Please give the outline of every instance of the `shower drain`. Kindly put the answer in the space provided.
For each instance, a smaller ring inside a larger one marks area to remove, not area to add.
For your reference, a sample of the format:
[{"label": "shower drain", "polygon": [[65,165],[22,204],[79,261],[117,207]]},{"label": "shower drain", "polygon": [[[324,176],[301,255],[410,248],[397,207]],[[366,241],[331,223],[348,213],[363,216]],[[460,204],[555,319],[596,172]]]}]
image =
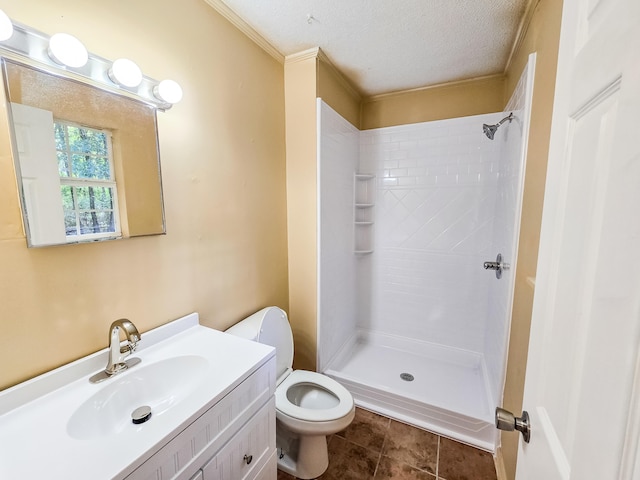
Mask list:
[{"label": "shower drain", "polygon": [[400,376],[401,379],[405,381],[412,381],[414,380],[414,376],[412,374],[408,373],[401,373]]}]

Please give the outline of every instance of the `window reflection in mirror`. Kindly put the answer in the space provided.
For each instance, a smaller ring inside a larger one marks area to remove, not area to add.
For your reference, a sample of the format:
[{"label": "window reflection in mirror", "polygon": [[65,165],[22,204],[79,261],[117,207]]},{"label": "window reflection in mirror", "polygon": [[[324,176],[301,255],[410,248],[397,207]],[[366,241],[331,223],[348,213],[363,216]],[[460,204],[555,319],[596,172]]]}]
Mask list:
[{"label": "window reflection in mirror", "polygon": [[21,202],[29,246],[44,246],[165,233],[159,158],[157,144],[156,109],[137,101],[68,79],[5,60],[4,65],[5,86],[11,109],[14,159],[21,189]]}]

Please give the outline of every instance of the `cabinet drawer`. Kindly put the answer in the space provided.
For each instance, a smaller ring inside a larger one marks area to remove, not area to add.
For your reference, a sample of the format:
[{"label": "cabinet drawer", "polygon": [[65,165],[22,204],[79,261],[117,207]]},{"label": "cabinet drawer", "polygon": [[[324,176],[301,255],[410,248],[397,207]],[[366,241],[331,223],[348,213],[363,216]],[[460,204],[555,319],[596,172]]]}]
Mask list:
[{"label": "cabinet drawer", "polygon": [[170,441],[155,454],[128,476],[125,480],[155,480],[190,479],[202,465],[229,441],[248,418],[252,417],[273,396],[275,388],[275,360],[272,358],[233,390]]},{"label": "cabinet drawer", "polygon": [[271,477],[263,469],[272,457],[275,458],[276,447],[275,442],[275,400],[273,396],[268,403],[246,423],[233,439],[218,452],[202,469],[204,480],[246,480],[258,478],[275,478],[276,468],[273,468],[273,473]]}]

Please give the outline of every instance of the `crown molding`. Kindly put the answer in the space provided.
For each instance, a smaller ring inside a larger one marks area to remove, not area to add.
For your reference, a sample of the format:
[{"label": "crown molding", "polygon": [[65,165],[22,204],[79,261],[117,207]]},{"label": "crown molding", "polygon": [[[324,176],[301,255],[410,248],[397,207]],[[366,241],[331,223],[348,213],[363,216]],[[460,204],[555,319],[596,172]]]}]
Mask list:
[{"label": "crown molding", "polygon": [[363,100],[362,99],[362,95],[354,86],[343,74],[331,61],[327,55],[321,50],[323,49],[318,48],[318,56],[319,60],[323,62],[332,72],[335,77],[341,85],[351,96],[359,101]]},{"label": "crown molding", "polygon": [[503,71],[505,75],[509,69],[516,55],[520,49],[523,43],[530,26],[533,17],[540,0],[529,0],[523,16],[518,27],[516,38],[513,44]]},{"label": "crown molding", "polygon": [[288,55],[284,59],[284,64],[286,65],[303,61],[311,59],[318,59],[320,56],[320,47],[314,47],[294,54]]},{"label": "crown molding", "polygon": [[518,27],[518,31],[507,60],[503,73],[479,77],[458,81],[438,84],[406,90],[391,92],[369,96],[364,96],[357,90],[319,47],[312,48],[293,54],[285,56],[235,12],[221,0],[203,0],[210,6],[248,37],[261,48],[281,64],[290,64],[314,58],[324,62],[332,71],[342,86],[352,95],[356,98],[369,102],[389,96],[405,94],[436,88],[461,85],[466,83],[491,79],[504,76],[510,68],[514,58],[523,43],[540,0],[529,0],[524,14]]},{"label": "crown molding", "polygon": [[315,47],[297,53],[286,56],[284,63],[287,65],[312,59],[323,62],[327,66],[341,86],[353,97],[359,101],[363,98],[360,93],[347,79],[342,73],[331,61],[328,56],[324,53],[320,47]]},{"label": "crown molding", "polygon": [[204,1],[248,37],[256,44],[281,64],[283,64],[285,59],[283,54],[252,27],[234,11],[227,6],[222,0],[204,0]]},{"label": "crown molding", "polygon": [[433,89],[451,87],[460,86],[465,84],[496,79],[500,79],[504,78],[504,73],[498,73],[489,75],[456,81],[430,85],[416,88],[391,92],[369,96],[363,99],[364,102],[373,102],[382,99],[386,97],[404,95]]}]

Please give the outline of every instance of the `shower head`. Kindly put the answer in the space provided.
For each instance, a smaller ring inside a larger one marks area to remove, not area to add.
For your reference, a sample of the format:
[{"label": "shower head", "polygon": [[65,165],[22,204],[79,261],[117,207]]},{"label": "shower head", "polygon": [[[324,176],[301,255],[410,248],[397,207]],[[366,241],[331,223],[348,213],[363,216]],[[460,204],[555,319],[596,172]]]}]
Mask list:
[{"label": "shower head", "polygon": [[486,136],[490,139],[493,140],[495,132],[497,131],[499,125],[491,125],[483,124],[483,131]]},{"label": "shower head", "polygon": [[492,125],[483,124],[483,131],[486,136],[490,139],[493,140],[495,134],[497,130],[504,122],[508,120],[510,123],[513,119],[513,113],[511,113],[506,117],[496,124]]}]

